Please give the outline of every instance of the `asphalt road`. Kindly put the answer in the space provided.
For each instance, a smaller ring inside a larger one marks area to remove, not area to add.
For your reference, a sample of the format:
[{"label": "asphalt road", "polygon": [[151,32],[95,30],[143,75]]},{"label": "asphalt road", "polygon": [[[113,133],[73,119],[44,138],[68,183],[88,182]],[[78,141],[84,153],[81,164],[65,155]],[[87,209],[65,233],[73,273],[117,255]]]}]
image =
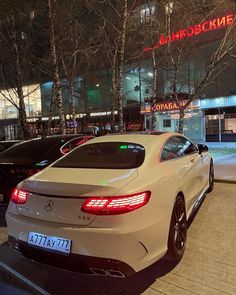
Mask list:
[{"label": "asphalt road", "polygon": [[223,156],[216,159],[215,159],[214,163],[215,175],[215,179],[223,181],[229,181],[227,182],[233,181],[231,182],[236,182],[236,153],[232,154]]},{"label": "asphalt road", "polygon": [[0,294],[3,295],[33,295],[31,294],[39,295],[39,293],[35,293],[34,290],[29,288],[25,283],[15,279],[11,277],[10,278],[8,273],[7,275],[6,272],[4,270],[0,269]]}]

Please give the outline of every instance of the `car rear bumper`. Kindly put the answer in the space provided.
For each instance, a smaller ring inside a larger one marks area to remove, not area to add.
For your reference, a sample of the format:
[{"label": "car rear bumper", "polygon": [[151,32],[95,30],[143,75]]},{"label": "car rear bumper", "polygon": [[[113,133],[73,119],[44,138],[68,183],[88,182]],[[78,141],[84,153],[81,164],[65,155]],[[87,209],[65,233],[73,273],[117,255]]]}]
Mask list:
[{"label": "car rear bumper", "polygon": [[[147,224],[140,228],[135,225],[128,227],[121,226],[117,228],[106,228],[69,225],[50,222],[34,219],[10,212],[8,207],[6,218],[8,229],[9,240],[12,245],[26,257],[41,262],[77,272],[109,275],[116,271],[121,273],[113,276],[128,276],[145,268],[164,256],[166,252],[166,229],[160,225],[158,235],[156,235],[156,224]],[[67,257],[62,253],[51,252],[47,249],[43,248],[37,248],[27,243],[29,232],[33,232],[45,235],[67,239],[71,240],[71,248],[70,253]]]},{"label": "car rear bumper", "polygon": [[8,241],[11,246],[19,252],[25,257],[35,261],[66,270],[74,272],[92,275],[102,275],[116,277],[126,277],[131,275],[135,273],[135,270],[127,264],[121,261],[113,259],[109,259],[96,257],[92,257],[84,255],[80,255],[71,253],[68,255],[62,255],[55,253],[41,250],[32,246],[29,246],[28,243],[17,239],[9,235]]}]

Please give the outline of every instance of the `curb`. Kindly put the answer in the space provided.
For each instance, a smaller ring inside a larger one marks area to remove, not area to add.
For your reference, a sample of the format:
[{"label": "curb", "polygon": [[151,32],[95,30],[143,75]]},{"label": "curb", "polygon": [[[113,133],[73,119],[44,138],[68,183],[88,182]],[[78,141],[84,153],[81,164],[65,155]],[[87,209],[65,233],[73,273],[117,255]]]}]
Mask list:
[{"label": "curb", "polygon": [[214,182],[221,183],[234,184],[236,184],[236,181],[232,180],[226,180],[218,179],[214,179]]},{"label": "curb", "polygon": [[[28,294],[39,295],[49,295],[51,294],[41,288],[30,280],[25,277],[4,263],[0,261],[0,273],[4,274],[4,282],[9,285],[9,287],[15,288],[19,287],[19,291],[20,290],[27,292],[31,292]],[[15,294],[19,294],[17,293],[12,293]]]}]

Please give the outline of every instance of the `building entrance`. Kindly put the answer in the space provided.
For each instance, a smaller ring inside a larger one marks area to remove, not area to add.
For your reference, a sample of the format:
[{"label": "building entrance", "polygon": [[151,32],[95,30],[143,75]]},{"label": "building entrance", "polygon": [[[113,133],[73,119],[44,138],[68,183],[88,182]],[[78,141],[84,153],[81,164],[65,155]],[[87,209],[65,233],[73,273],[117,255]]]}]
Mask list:
[{"label": "building entrance", "polygon": [[217,108],[205,110],[205,116],[206,136],[206,141],[211,142],[235,142],[236,140],[236,107],[230,107],[226,108]]}]

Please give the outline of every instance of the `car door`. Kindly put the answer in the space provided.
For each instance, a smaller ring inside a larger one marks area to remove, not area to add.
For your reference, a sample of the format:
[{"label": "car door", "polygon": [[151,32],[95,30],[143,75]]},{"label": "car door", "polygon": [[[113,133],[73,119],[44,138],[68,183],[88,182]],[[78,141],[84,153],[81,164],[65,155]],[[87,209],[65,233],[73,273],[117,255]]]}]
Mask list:
[{"label": "car door", "polygon": [[191,206],[195,201],[198,197],[204,188],[204,174],[205,176],[204,170],[203,159],[201,155],[199,154],[198,149],[191,141],[186,138],[182,136],[177,136],[173,138],[178,148],[178,155],[182,158],[182,163],[185,168],[183,169],[184,173],[184,184],[186,188],[188,193],[186,197],[188,198],[188,205]]},{"label": "car door", "polygon": [[181,151],[181,147],[177,143],[177,141],[175,141],[175,137],[171,137],[173,138],[168,139],[164,145],[162,150],[160,159],[162,167],[160,168],[168,181],[168,189],[171,189],[175,196],[177,195],[180,190],[187,196],[186,202],[190,202],[187,200],[193,198],[193,193],[191,181],[192,177],[189,172],[191,166],[188,159],[184,157]]},{"label": "car door", "polygon": [[200,182],[199,178],[201,173],[201,156],[199,155],[197,147],[184,137],[182,136],[174,136],[166,142],[163,148],[161,155],[161,161],[164,165],[163,167],[169,176],[170,185],[176,185],[176,194],[181,190],[184,194],[186,203],[187,211],[190,209],[198,195],[199,187],[198,187]]}]

